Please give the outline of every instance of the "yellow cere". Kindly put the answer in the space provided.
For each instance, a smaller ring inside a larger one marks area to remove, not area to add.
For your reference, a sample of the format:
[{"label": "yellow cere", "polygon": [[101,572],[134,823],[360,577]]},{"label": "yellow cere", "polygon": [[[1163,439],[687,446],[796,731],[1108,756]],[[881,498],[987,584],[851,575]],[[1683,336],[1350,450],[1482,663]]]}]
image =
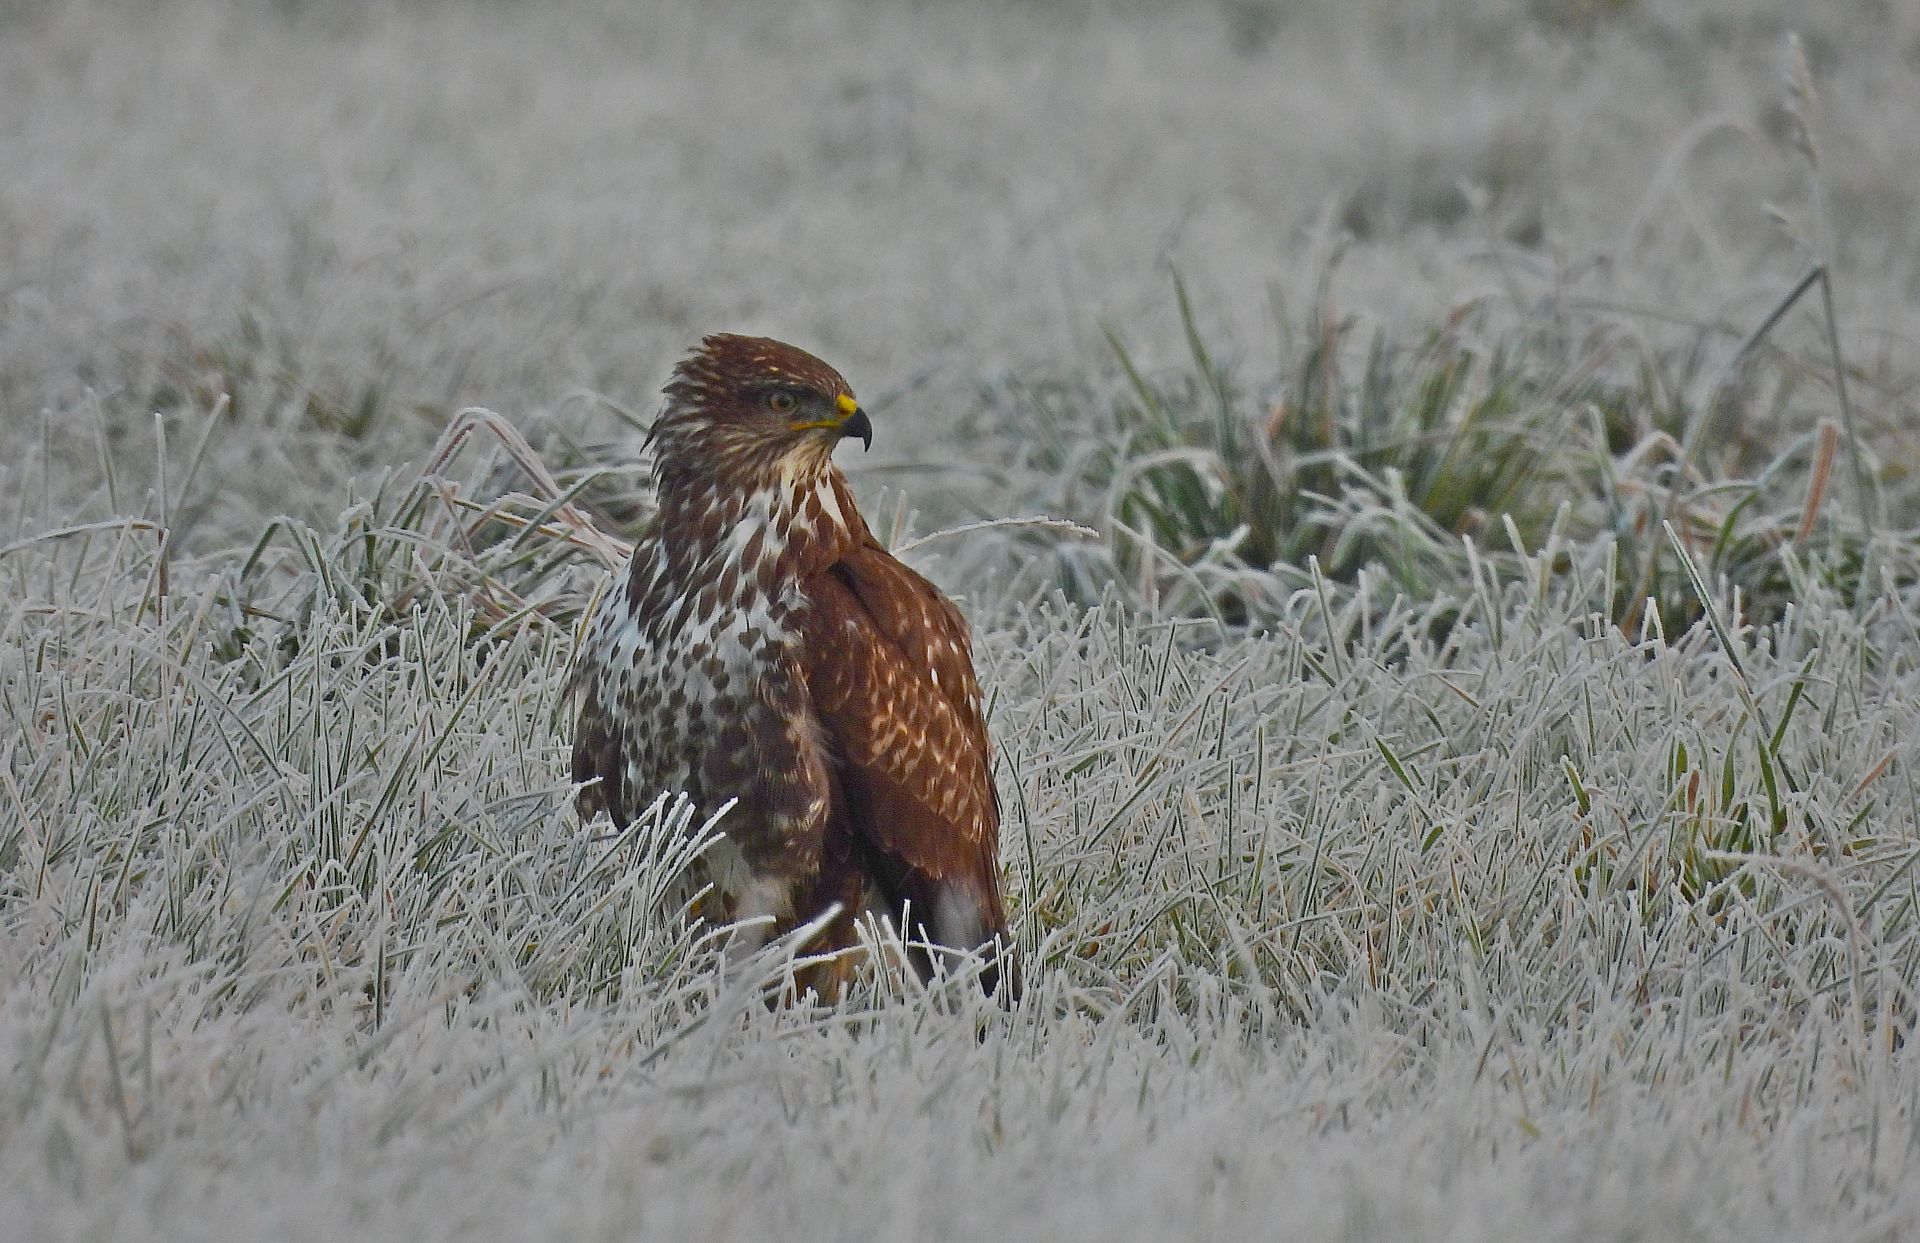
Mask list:
[{"label": "yellow cere", "polygon": [[838,396],[836,404],[842,415],[849,418],[857,411],[858,407],[856,400],[849,394],[842,393]]}]

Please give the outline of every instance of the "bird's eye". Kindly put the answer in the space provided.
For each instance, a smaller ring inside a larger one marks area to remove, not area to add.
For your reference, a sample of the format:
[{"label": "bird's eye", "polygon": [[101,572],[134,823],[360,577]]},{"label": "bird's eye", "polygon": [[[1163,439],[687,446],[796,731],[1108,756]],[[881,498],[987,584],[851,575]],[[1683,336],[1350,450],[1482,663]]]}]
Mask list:
[{"label": "bird's eye", "polygon": [[771,410],[781,414],[791,413],[797,405],[797,401],[793,393],[783,390],[776,390],[767,397],[767,404]]}]

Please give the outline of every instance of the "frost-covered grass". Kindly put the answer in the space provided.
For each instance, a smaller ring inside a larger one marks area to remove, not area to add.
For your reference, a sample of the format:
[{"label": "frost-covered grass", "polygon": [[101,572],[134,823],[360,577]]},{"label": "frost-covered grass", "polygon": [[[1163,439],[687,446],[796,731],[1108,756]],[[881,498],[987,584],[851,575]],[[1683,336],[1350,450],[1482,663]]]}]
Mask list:
[{"label": "frost-covered grass", "polygon": [[[0,892],[0,1221],[7,1239],[1016,1237],[1900,1239],[1920,1231],[1920,785],[1920,563],[1908,322],[1911,128],[1873,120],[1913,94],[1913,18],[1869,4],[1805,14],[1659,2],[1107,7],[545,8],[551,19],[463,6],[18,6],[0,11]],[[775,330],[842,363],[883,427],[875,463],[848,461],[875,525],[966,602],[998,747],[1008,889],[1030,988],[1016,1009],[883,973],[839,1008],[768,1009],[794,946],[724,969],[713,935],[663,904],[677,866],[714,833],[667,800],[623,836],[572,815],[561,690],[580,606],[646,512],[631,441],[671,353],[712,327]],[[1824,109],[1816,164],[1777,107],[1786,17],[1802,17]],[[1835,272],[1851,407],[1843,413],[1814,297],[1752,337],[1808,261]],[[929,526],[1044,512],[1087,525],[989,525],[912,543]],[[1770,197],[1791,229],[1754,223]]]},{"label": "frost-covered grass", "polygon": [[1333,615],[1306,591],[1267,635],[1226,638],[1123,608],[974,601],[1007,815],[1006,865],[1032,989],[1005,1015],[963,987],[925,995],[886,978],[839,1010],[767,1011],[758,998],[787,966],[779,950],[727,976],[707,939],[657,907],[690,828],[667,807],[621,838],[585,833],[569,813],[556,714],[571,632],[537,613],[491,626],[456,592],[423,594],[396,616],[358,590],[306,591],[309,575],[364,584],[369,541],[407,547],[407,530],[296,533],[312,568],[285,574],[305,608],[285,625],[240,617],[232,563],[174,564],[164,588],[147,531],[71,536],[7,554],[4,1083],[0,1178],[16,1237],[489,1237],[1041,1232],[1085,1238],[1282,1230],[1313,1237],[1895,1236],[1916,1225],[1913,1025],[1920,938],[1912,748],[1920,730],[1914,599],[1880,597],[1861,620],[1832,597],[1810,598],[1769,631],[1738,633],[1738,670],[1708,629],[1626,635],[1604,621],[1598,583],[1549,573],[1472,600],[1438,645],[1425,607],[1354,595]]}]

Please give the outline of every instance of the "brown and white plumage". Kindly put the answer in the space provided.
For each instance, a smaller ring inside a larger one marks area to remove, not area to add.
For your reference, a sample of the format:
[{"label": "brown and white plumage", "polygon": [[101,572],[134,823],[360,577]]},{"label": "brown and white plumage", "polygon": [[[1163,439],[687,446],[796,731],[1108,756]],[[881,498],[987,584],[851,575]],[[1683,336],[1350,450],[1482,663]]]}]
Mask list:
[{"label": "brown and white plumage", "polygon": [[[874,540],[830,454],[843,435],[871,436],[871,425],[838,372],[802,350],[768,339],[716,334],[677,367],[652,436],[658,517],[593,617],[576,677],[579,702],[572,766],[583,816],[605,809],[620,826],[661,791],[685,791],[704,814],[738,800],[722,821],[725,848],[709,854],[708,875],[729,919],[761,918],[768,935],[799,926],[838,904],[838,913],[808,950],[849,949],[859,915],[872,910],[896,922],[911,911],[907,939],[993,956],[984,978],[991,989],[1010,966],[998,869],[999,809],[966,623],[953,603]],[[807,982],[833,992],[846,977],[850,954]]]}]

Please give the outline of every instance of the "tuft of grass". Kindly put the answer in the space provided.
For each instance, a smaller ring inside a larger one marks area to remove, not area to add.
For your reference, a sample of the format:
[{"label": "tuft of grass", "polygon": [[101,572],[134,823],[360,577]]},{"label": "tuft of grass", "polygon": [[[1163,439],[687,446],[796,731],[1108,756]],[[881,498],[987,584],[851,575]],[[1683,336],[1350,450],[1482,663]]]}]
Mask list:
[{"label": "tuft of grass", "polygon": [[[1920,581],[1909,538],[1876,539],[1865,508],[1830,505],[1841,428],[1832,414],[1799,414],[1809,364],[1760,340],[1789,304],[1735,349],[1727,378],[1702,377],[1699,350],[1668,357],[1602,332],[1578,340],[1529,328],[1492,329],[1487,308],[1469,305],[1409,345],[1318,307],[1301,330],[1285,332],[1278,373],[1251,381],[1207,345],[1184,284],[1174,288],[1188,359],[1183,369],[1150,375],[1118,335],[1109,333],[1114,382],[1010,385],[1000,403],[1030,430],[1017,477],[1044,489],[1050,507],[1103,533],[1098,549],[1049,549],[1069,596],[1091,602],[1112,582],[1152,606],[1233,626],[1270,621],[1293,592],[1352,587],[1364,572],[1380,574],[1411,599],[1464,599],[1482,573],[1504,580],[1530,571],[1533,550],[1553,546],[1548,572],[1564,572],[1576,558],[1608,569],[1594,605],[1621,626],[1636,627],[1652,600],[1668,625],[1687,626],[1702,616],[1699,597],[1660,531],[1670,521],[1707,579],[1738,592],[1742,617],[1770,619],[1817,589],[1855,599],[1882,570],[1907,587]],[[1764,413],[1779,438],[1748,425]],[[1857,436],[1847,435],[1847,460],[1859,462]],[[1850,490],[1869,487],[1856,469]]]},{"label": "tuft of grass", "polygon": [[[418,477],[399,489],[383,478],[369,496],[348,505],[334,530],[325,534],[287,518],[271,521],[229,574],[223,604],[243,617],[278,622],[283,644],[296,645],[318,611],[346,608],[389,623],[406,617],[431,599],[459,598],[468,605],[473,639],[489,640],[536,620],[570,633],[590,607],[593,594],[630,553],[632,543],[602,531],[578,500],[601,476],[597,470],[569,471],[563,484],[514,425],[495,412],[474,408],[457,415],[435,445]],[[477,436],[498,450],[464,480],[452,469]],[[510,466],[527,489],[502,489]]]}]

